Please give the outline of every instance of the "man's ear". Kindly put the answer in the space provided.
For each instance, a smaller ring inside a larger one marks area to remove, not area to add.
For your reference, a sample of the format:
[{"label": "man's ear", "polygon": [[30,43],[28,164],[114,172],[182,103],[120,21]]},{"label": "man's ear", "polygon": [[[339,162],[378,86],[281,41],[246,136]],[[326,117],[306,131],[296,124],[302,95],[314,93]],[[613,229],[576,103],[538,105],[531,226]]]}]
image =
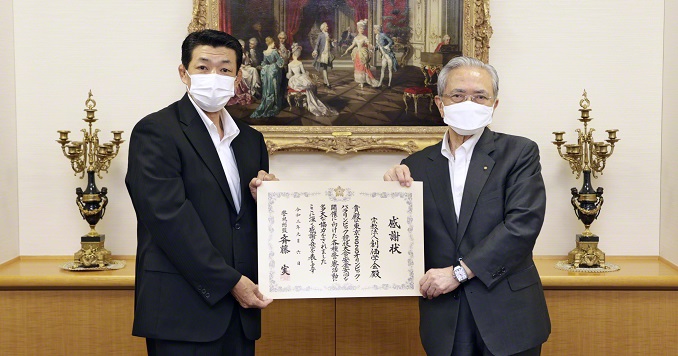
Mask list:
[{"label": "man's ear", "polygon": [[435,103],[437,108],[438,108],[441,115],[442,116],[444,117],[444,111],[443,109],[444,105],[440,96],[436,95],[434,98]]},{"label": "man's ear", "polygon": [[439,110],[442,105],[442,101],[441,98],[437,95],[434,97],[434,101],[436,105],[437,108],[438,106]]},{"label": "man's ear", "polygon": [[183,64],[180,64],[178,68],[178,70],[180,77],[181,80],[185,85],[190,86],[190,78],[188,78],[187,72]]},{"label": "man's ear", "polygon": [[499,103],[499,100],[497,99],[494,104],[493,106],[493,110],[497,110],[496,109]]}]

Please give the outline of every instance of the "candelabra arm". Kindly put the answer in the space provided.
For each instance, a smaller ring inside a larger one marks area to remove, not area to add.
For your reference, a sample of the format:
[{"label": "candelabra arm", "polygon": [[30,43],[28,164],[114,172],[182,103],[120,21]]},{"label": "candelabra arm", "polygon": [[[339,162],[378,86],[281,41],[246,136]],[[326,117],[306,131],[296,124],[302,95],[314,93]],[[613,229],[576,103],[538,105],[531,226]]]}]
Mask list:
[{"label": "candelabra arm", "polygon": [[557,146],[557,150],[559,154],[560,157],[567,161],[568,160],[566,156],[562,154],[561,146],[559,143]]},{"label": "candelabra arm", "polygon": [[65,157],[71,159],[71,157],[67,154],[66,149],[66,148],[65,144],[61,144],[62,152]]},{"label": "candelabra arm", "polygon": [[566,156],[562,154],[562,152],[561,148],[562,144],[558,144],[557,146],[557,150],[559,154],[559,156],[567,161],[569,161],[567,157]]},{"label": "candelabra arm", "polygon": [[98,178],[103,179],[103,177],[101,174],[102,171],[108,173],[108,166],[104,167],[104,164],[100,162],[99,162],[97,166],[96,175],[97,173]]},{"label": "candelabra arm", "polygon": [[85,171],[85,167],[84,163],[82,159],[71,159],[71,166],[74,171],[74,175],[76,175],[81,172],[80,178],[82,179],[84,177]]},{"label": "candelabra arm", "polygon": [[615,146],[613,145],[615,144],[611,144],[610,147],[610,152],[606,154],[605,158],[608,158],[613,154]]},{"label": "candelabra arm", "polygon": [[579,162],[575,160],[568,160],[568,162],[572,171],[572,173],[576,174],[576,179],[579,179],[582,171],[580,162]]},{"label": "candelabra arm", "polygon": [[598,159],[594,158],[591,163],[592,173],[594,177],[594,178],[598,178],[596,174],[596,172],[600,173],[602,175],[604,169],[606,165],[606,161],[605,158],[600,158]]},{"label": "candelabra arm", "polygon": [[557,146],[557,150],[559,154],[560,157],[566,161],[569,165],[573,174],[576,173],[576,176],[577,180],[580,176],[581,172],[581,164],[578,159],[571,157],[566,154],[562,154],[561,144]]}]

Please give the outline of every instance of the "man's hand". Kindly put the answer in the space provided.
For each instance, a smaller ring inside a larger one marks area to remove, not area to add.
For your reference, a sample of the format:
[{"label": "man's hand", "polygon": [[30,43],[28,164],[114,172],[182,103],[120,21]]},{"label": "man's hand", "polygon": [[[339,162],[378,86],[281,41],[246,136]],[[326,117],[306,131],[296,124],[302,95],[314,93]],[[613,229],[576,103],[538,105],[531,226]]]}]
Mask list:
[{"label": "man's hand", "polygon": [[257,199],[257,188],[261,185],[263,181],[278,181],[279,179],[272,174],[268,174],[266,171],[262,170],[261,169],[258,173],[257,177],[254,178],[250,181],[249,186],[252,196],[256,202]]},{"label": "man's hand", "polygon": [[384,181],[399,181],[401,186],[405,186],[409,187],[413,181],[413,178],[411,177],[409,168],[405,165],[396,165],[390,169],[385,173],[383,177]]},{"label": "man's hand", "polygon": [[273,300],[264,297],[259,290],[257,285],[252,282],[249,278],[243,275],[235,286],[231,291],[231,293],[242,307],[246,309],[251,308],[255,308],[262,309],[268,306]]},{"label": "man's hand", "polygon": [[420,286],[420,291],[423,297],[430,299],[437,297],[442,294],[448,293],[456,289],[461,284],[454,278],[453,267],[448,267],[446,268],[435,268],[429,269],[419,282]]}]

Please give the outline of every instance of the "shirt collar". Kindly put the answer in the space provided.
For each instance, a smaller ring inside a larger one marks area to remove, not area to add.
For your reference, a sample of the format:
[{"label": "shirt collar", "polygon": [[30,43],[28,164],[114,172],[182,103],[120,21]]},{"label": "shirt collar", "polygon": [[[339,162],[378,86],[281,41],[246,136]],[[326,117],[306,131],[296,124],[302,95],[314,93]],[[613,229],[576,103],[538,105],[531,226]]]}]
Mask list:
[{"label": "shirt collar", "polygon": [[[226,139],[231,142],[240,132],[240,131],[235,122],[228,112],[223,107],[220,111],[220,117],[224,132],[224,136],[222,140]],[[190,94],[188,96],[191,102],[197,111],[200,117],[205,125],[209,131],[211,126],[216,129],[216,125],[209,118],[203,110],[199,108],[192,98]]]},{"label": "shirt collar", "polygon": [[[467,152],[472,152],[475,146],[478,142],[480,138],[484,131],[484,130],[478,133],[473,135],[460,146],[457,150],[463,149]],[[451,151],[449,144],[449,129],[445,131],[444,137],[442,142],[441,153],[444,157],[448,158],[448,160],[454,160],[454,156]],[[466,157],[470,160],[470,155]]]}]

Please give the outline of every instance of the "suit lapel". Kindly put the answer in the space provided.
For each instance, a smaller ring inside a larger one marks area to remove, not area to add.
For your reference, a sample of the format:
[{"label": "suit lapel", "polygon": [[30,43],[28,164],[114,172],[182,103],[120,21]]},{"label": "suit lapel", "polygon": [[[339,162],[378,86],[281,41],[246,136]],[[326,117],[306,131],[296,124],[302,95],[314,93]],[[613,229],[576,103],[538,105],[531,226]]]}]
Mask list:
[{"label": "suit lapel", "polygon": [[449,168],[447,159],[442,155],[439,149],[433,151],[428,158],[431,160],[427,168],[428,181],[431,186],[431,192],[439,192],[439,194],[434,194],[434,198],[436,205],[450,237],[454,240],[456,236],[457,226],[456,218],[451,189],[451,184],[449,174]]},{"label": "suit lapel", "polygon": [[494,149],[494,145],[493,132],[486,128],[475,148],[470,163],[466,179],[460,212],[459,223],[456,238],[458,247],[465,233],[479,196],[493,169],[495,162],[489,155]]},{"label": "suit lapel", "polygon": [[236,209],[233,200],[223,168],[215,147],[204,123],[195,108],[186,94],[178,103],[179,119],[183,125],[182,127],[186,136],[191,144],[217,181],[222,191],[226,197],[232,209]]}]

